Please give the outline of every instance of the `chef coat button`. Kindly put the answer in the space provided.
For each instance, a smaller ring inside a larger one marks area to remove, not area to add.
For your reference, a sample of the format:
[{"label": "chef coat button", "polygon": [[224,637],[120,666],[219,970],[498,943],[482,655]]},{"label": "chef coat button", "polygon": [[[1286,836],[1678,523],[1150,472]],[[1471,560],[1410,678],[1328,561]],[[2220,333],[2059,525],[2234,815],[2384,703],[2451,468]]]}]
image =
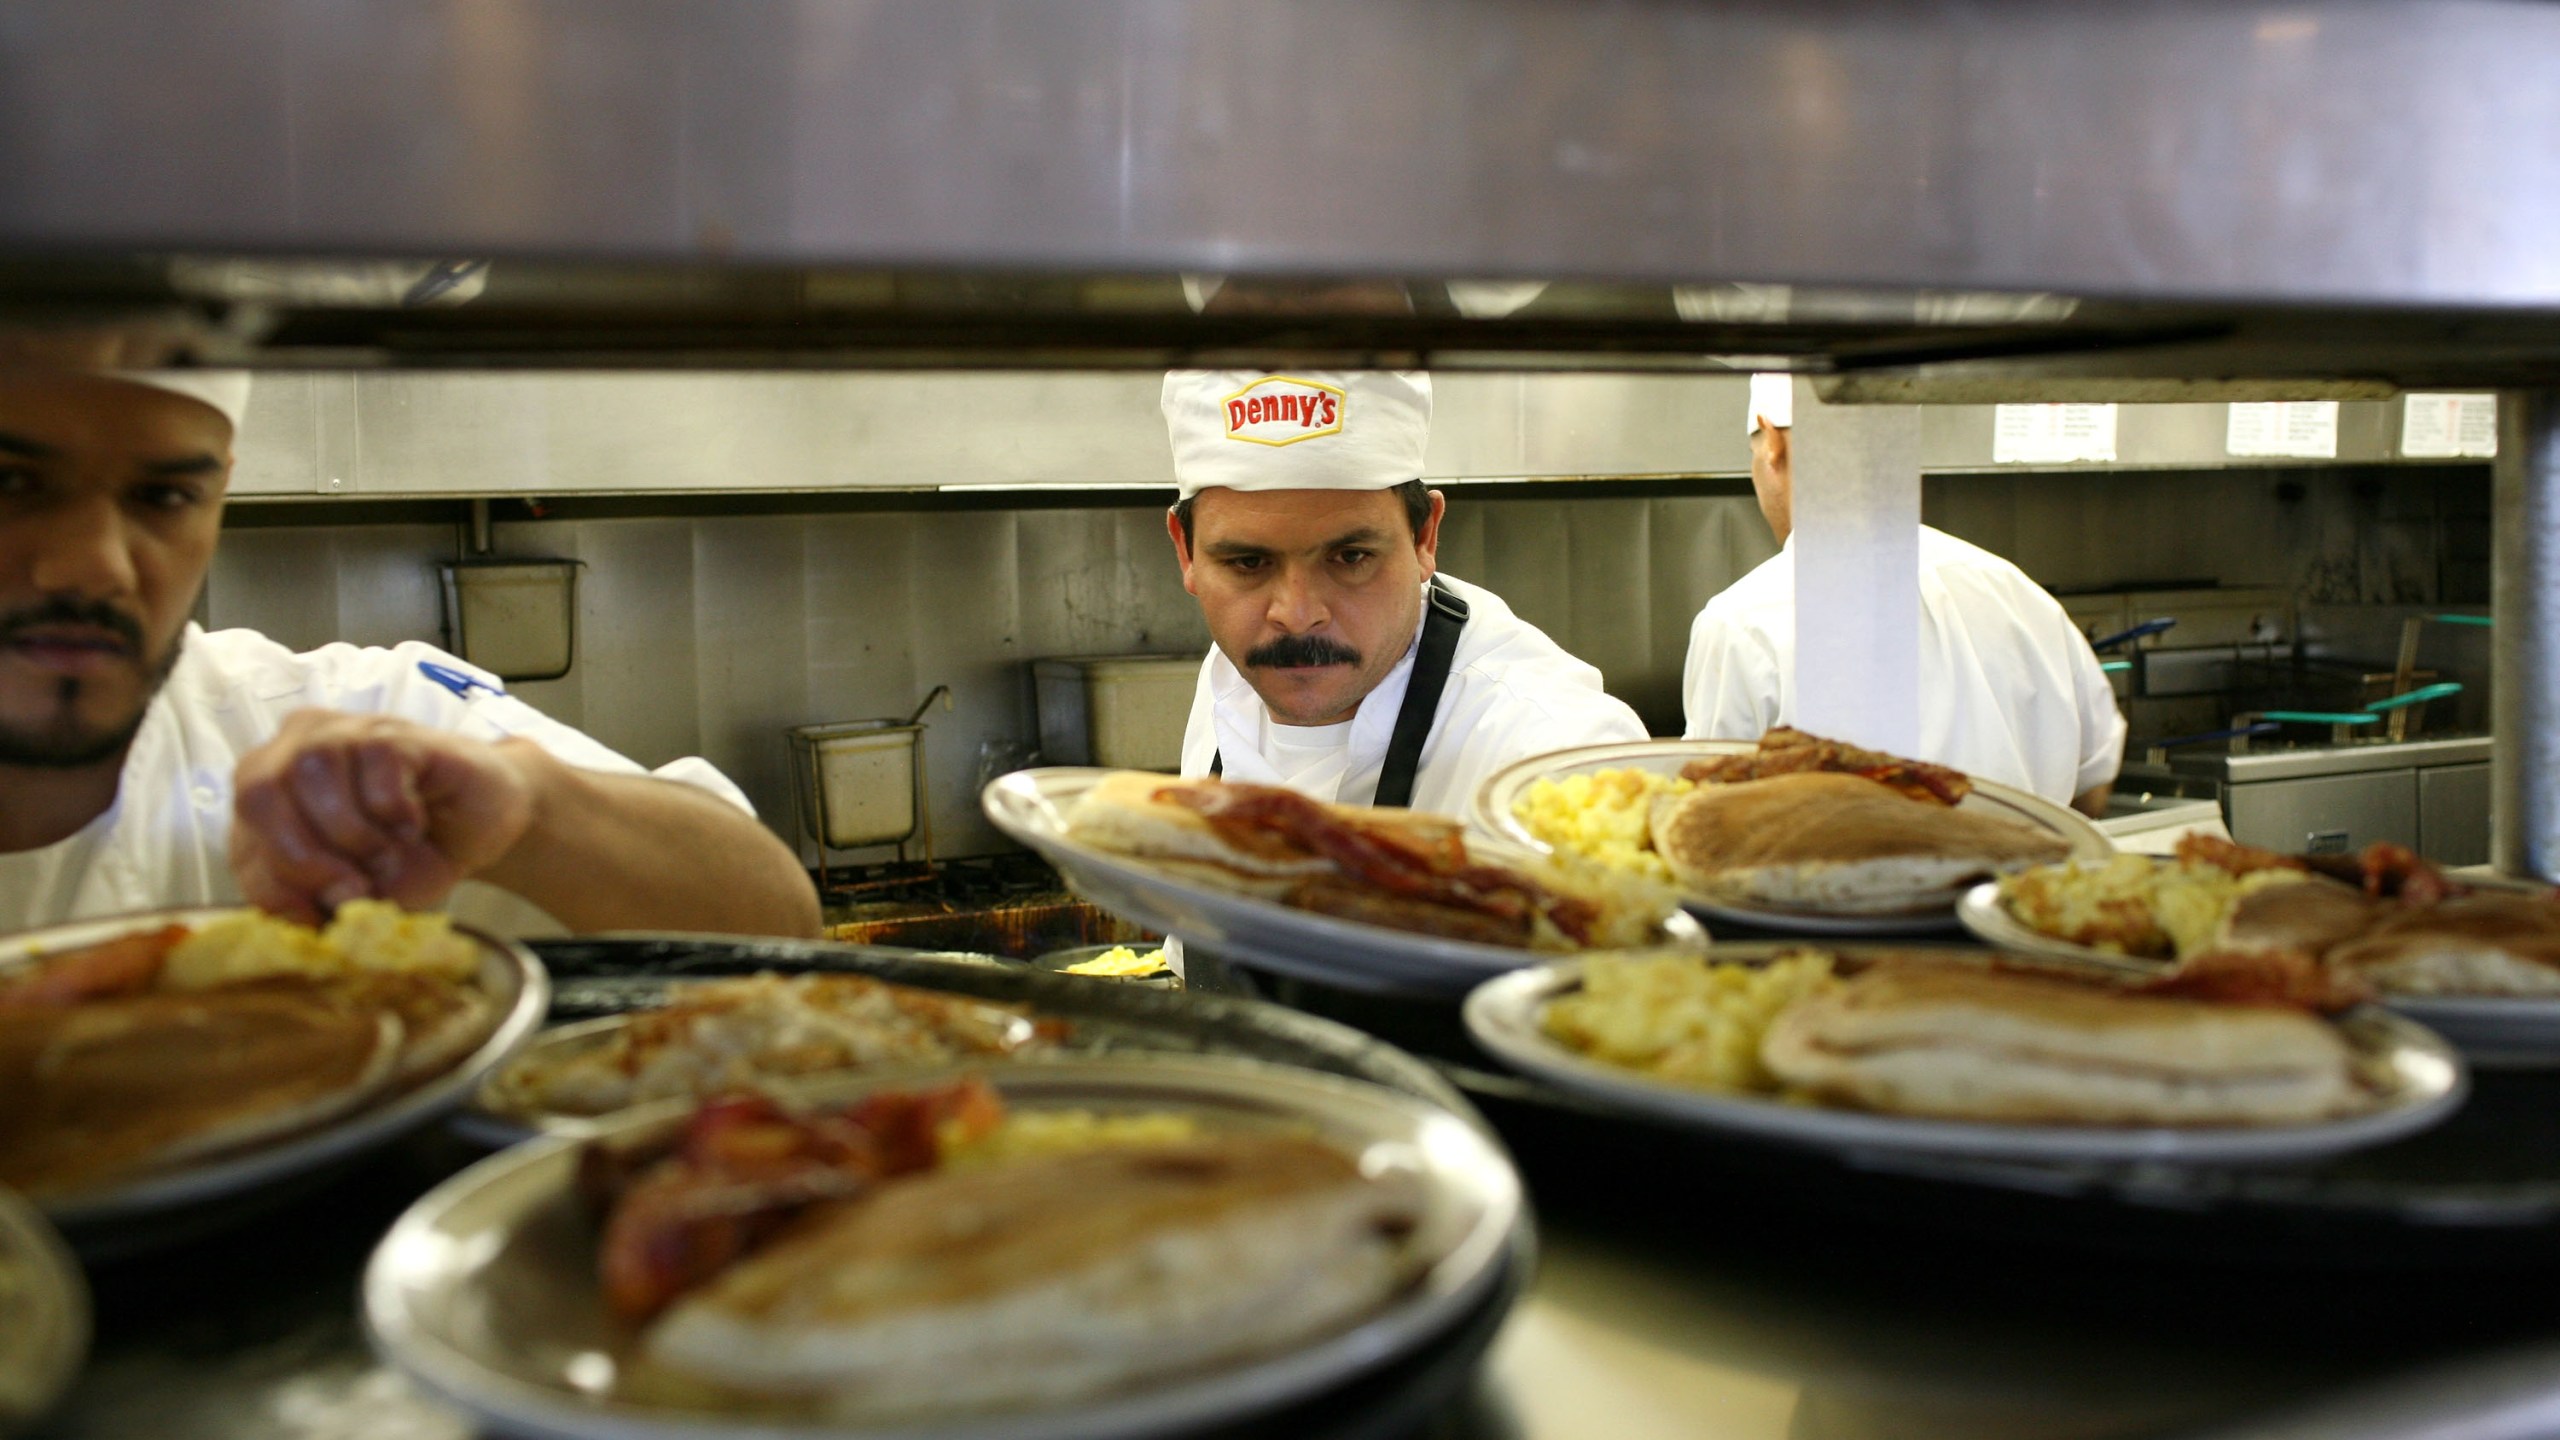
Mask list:
[{"label": "chef coat button", "polygon": [[220,797],[217,791],[208,786],[199,786],[193,790],[193,800],[199,809],[212,810],[218,805]]}]

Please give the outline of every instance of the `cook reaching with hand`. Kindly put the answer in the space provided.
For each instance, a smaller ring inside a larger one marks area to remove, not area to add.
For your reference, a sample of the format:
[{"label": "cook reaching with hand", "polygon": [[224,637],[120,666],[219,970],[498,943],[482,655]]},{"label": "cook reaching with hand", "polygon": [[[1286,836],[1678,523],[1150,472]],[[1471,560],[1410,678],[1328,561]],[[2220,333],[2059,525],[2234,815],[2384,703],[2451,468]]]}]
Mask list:
[{"label": "cook reaching with hand", "polygon": [[215,552],[247,378],[216,373],[28,367],[0,370],[0,930],[159,906],[250,901],[306,920],[356,897],[378,896],[518,929],[538,925],[524,901],[572,929],[647,928],[807,935],[817,928],[815,896],[794,855],[756,822],[741,793],[702,760],[680,760],[653,773],[505,694],[494,679],[423,643],[294,652],[246,629],[207,633],[188,619]]}]

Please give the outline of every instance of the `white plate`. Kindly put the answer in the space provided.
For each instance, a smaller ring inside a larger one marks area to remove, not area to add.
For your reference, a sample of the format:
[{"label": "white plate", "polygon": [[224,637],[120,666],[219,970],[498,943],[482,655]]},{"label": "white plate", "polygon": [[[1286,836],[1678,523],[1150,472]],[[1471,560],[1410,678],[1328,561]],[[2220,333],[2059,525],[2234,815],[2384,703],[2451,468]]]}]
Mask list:
[{"label": "white plate", "polygon": [[[319,1125],[265,1142],[149,1173],[96,1190],[44,1198],[39,1204],[55,1224],[71,1230],[86,1254],[96,1238],[101,1249],[117,1248],[121,1238],[146,1243],[164,1215],[248,1194],[372,1150],[455,1108],[536,1033],[548,1008],[549,982],[540,962],[522,945],[456,926],[483,950],[480,983],[498,1004],[499,1018],[483,1044],[443,1073]],[[0,939],[0,973],[46,955],[169,924],[200,925],[236,912],[237,906],[153,911],[66,924]]]},{"label": "white plate", "polygon": [[82,1275],[50,1225],[32,1206],[11,1191],[0,1190],[0,1434],[11,1434],[49,1410],[73,1381],[84,1357],[90,1334],[90,1303]]},{"label": "white plate", "polygon": [[2083,960],[2160,974],[2171,968],[2171,962],[2154,958],[2128,956],[2057,938],[2028,925],[2010,913],[2000,899],[1998,881],[1988,881],[1970,888],[1959,901],[1956,913],[1965,930],[1985,942],[2003,950],[2073,960]]},{"label": "white plate", "polygon": [[[1051,862],[1078,891],[1117,916],[1236,961],[1308,980],[1356,990],[1428,991],[1455,995],[1494,974],[1538,961],[1540,952],[1427,936],[1317,914],[1165,874],[1138,860],[1085,846],[1066,835],[1066,811],[1093,785],[1114,771],[1086,768],[1045,768],[1013,772],[990,783],[981,800],[992,823]],[[1676,913],[1667,919],[1674,948],[1698,948],[1705,940],[1695,923]],[[1505,859],[1502,848],[1469,842],[1488,859]]]},{"label": "white plate", "polygon": [[[455,1114],[451,1127],[467,1138],[497,1149],[543,1135],[584,1140],[616,1124],[623,1114],[642,1108],[664,1108],[666,1100],[652,1100],[599,1116],[523,1108],[510,1104],[498,1085],[505,1066],[476,1089],[469,1103]],[[507,1063],[546,1055],[563,1058],[610,1043],[645,1011],[593,1018],[544,1031]],[[955,1062],[943,1060],[862,1066],[800,1077],[790,1083],[800,1084],[853,1079],[884,1084],[909,1077],[948,1072]]]},{"label": "white plate", "polygon": [[[1580,985],[1580,961],[1564,961],[1497,977],[1469,995],[1462,1014],[1475,1041],[1519,1070],[1558,1086],[1677,1123],[1839,1151],[1961,1155],[2064,1162],[2263,1163],[2306,1160],[2377,1145],[2426,1129],[2452,1114],[2468,1091],[2468,1075],[2460,1057],[2433,1033],[2373,1007],[2361,1007],[2337,1021],[2355,1048],[2389,1079],[2381,1105],[2367,1114],[2300,1125],[2240,1127],[2120,1127],[2004,1124],[1926,1119],[1803,1105],[1683,1086],[1584,1056],[1546,1036],[1541,1020],[1547,1004]],[[1713,959],[1764,959],[1799,945],[1720,946]],[[1949,952],[1988,963],[1987,952]]]},{"label": "white plate", "polygon": [[[1439,1107],[1378,1087],[1248,1062],[1188,1058],[1138,1062],[1022,1063],[982,1071],[1014,1108],[1193,1113],[1212,1126],[1308,1130],[1356,1155],[1369,1172],[1395,1167],[1417,1175],[1429,1200],[1414,1240],[1426,1262],[1417,1283],[1350,1327],[1295,1349],[1061,1409],[941,1414],[868,1428],[777,1413],[676,1408],[611,1393],[625,1332],[605,1314],[595,1281],[595,1227],[571,1192],[578,1147],[565,1139],[536,1142],[489,1158],[428,1193],[396,1222],[369,1261],[361,1293],[366,1323],[379,1352],[426,1387],[505,1433],[593,1440],[796,1440],[823,1435],[881,1440],[1099,1440],[1219,1427],[1331,1388],[1419,1349],[1492,1291],[1522,1220],[1520,1182],[1506,1155],[1476,1127]],[[792,1086],[796,1093],[849,1099],[872,1085]],[[641,1112],[615,1124],[617,1132],[659,1123],[682,1105]]]},{"label": "white plate", "polygon": [[[2383,995],[2378,1000],[2384,1007],[2429,1028],[2454,1045],[2472,1065],[2493,1068],[2532,1068],[2560,1066],[2560,998],[2508,996]],[[2161,970],[2168,962],[2123,957],[2045,934],[2016,918],[2001,902],[1996,881],[1975,886],[1959,904],[1958,915],[1968,932],[2001,948],[2061,958],[2094,959]],[[2482,889],[2489,885],[2473,876],[2464,881]]]},{"label": "white plate", "polygon": [[[1654,740],[1577,747],[1519,760],[1487,777],[1474,796],[1468,821],[1475,829],[1540,853],[1553,853],[1514,814],[1513,805],[1533,782],[1608,769],[1635,768],[1674,776],[1692,760],[1754,752],[1757,742],[1720,740]],[[1700,917],[1775,931],[1828,936],[1877,936],[1956,928],[1952,899],[1919,910],[1883,915],[1833,913],[1748,906],[1695,892],[1683,893],[1682,904]],[[2032,794],[1992,782],[1977,780],[1959,808],[2017,821],[2061,835],[2071,845],[2071,859],[2104,859],[2116,853],[2112,843],[2085,815]]]}]

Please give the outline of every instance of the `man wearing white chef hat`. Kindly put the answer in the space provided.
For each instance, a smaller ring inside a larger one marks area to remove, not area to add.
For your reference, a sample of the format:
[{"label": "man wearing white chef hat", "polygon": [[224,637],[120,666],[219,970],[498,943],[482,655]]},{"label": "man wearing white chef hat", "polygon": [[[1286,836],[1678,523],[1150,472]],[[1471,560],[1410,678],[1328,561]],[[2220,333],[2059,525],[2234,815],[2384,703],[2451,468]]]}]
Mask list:
[{"label": "man wearing white chef hat", "polygon": [[249,377],[236,373],[53,366],[0,368],[0,931],[152,907],[246,901],[307,920],[353,898],[384,897],[418,908],[456,899],[459,913],[511,926],[531,920],[526,901],[572,929],[643,928],[813,933],[816,901],[795,856],[756,822],[738,790],[699,759],[648,771],[501,692],[496,680],[423,643],[380,649],[337,644],[299,655],[246,629],[207,633],[188,619],[213,559]]},{"label": "man wearing white chef hat", "polygon": [[[1920,527],[1919,757],[2102,815],[2121,759],[2127,728],[2094,651],[2057,601],[2009,561],[1935,529]],[[1693,623],[1683,685],[1688,738],[1752,739],[1794,719],[1797,653],[1791,459],[1792,376],[1753,375],[1748,416],[1754,491],[1782,551],[1709,601]]]},{"label": "man wearing white chef hat", "polygon": [[1514,759],[1574,745],[1645,738],[1635,712],[1603,691],[1599,671],[1569,654],[1489,592],[1436,570],[1444,497],[1420,482],[1433,398],[1429,376],[1418,372],[1174,371],[1161,393],[1180,495],[1167,520],[1187,590],[1200,600],[1215,644],[1203,667],[1183,746],[1182,773],[1288,785],[1320,799],[1461,814],[1482,778]]}]

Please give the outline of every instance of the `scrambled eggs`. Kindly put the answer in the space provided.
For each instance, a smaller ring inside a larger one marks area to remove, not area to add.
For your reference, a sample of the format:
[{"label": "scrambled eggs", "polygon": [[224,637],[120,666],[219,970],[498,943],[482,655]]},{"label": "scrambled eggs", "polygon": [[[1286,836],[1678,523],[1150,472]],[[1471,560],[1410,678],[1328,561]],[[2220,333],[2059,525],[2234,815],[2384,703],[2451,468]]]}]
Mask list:
[{"label": "scrambled eggs", "polygon": [[282,974],[326,978],[363,972],[416,973],[454,982],[468,981],[478,974],[480,959],[477,944],[456,932],[441,914],[408,912],[385,900],[359,900],[340,907],[326,930],[319,930],[255,910],[242,910],[202,926],[172,948],[160,981],[168,989],[193,990]]},{"label": "scrambled eggs", "polygon": [[1779,1088],[1760,1060],[1761,1040],[1783,1008],[1835,986],[1831,956],[1801,950],[1764,965],[1704,962],[1692,959],[1595,956],[1585,962],[1582,989],[1548,1005],[1542,1023],[1549,1037],[1594,1059],[1705,1089],[1769,1093]]},{"label": "scrambled eggs", "polygon": [[1652,847],[1649,816],[1657,797],[1692,790],[1692,783],[1674,776],[1636,768],[1614,768],[1533,782],[1514,803],[1514,814],[1534,837],[1563,853],[1667,884],[1673,880],[1668,867]]},{"label": "scrambled eggs", "polygon": [[2272,868],[2238,875],[2213,864],[2121,854],[2098,865],[2072,861],[2001,878],[2002,903],[2019,922],[2055,938],[2119,954],[2149,958],[2181,958],[2207,948],[2243,897],[2270,886],[2307,880],[2306,872]]},{"label": "scrambled eggs", "polygon": [[1092,958],[1062,968],[1059,973],[1089,976],[1130,978],[1152,975],[1167,969],[1164,949],[1160,946],[1142,954],[1127,946],[1118,946]]}]

